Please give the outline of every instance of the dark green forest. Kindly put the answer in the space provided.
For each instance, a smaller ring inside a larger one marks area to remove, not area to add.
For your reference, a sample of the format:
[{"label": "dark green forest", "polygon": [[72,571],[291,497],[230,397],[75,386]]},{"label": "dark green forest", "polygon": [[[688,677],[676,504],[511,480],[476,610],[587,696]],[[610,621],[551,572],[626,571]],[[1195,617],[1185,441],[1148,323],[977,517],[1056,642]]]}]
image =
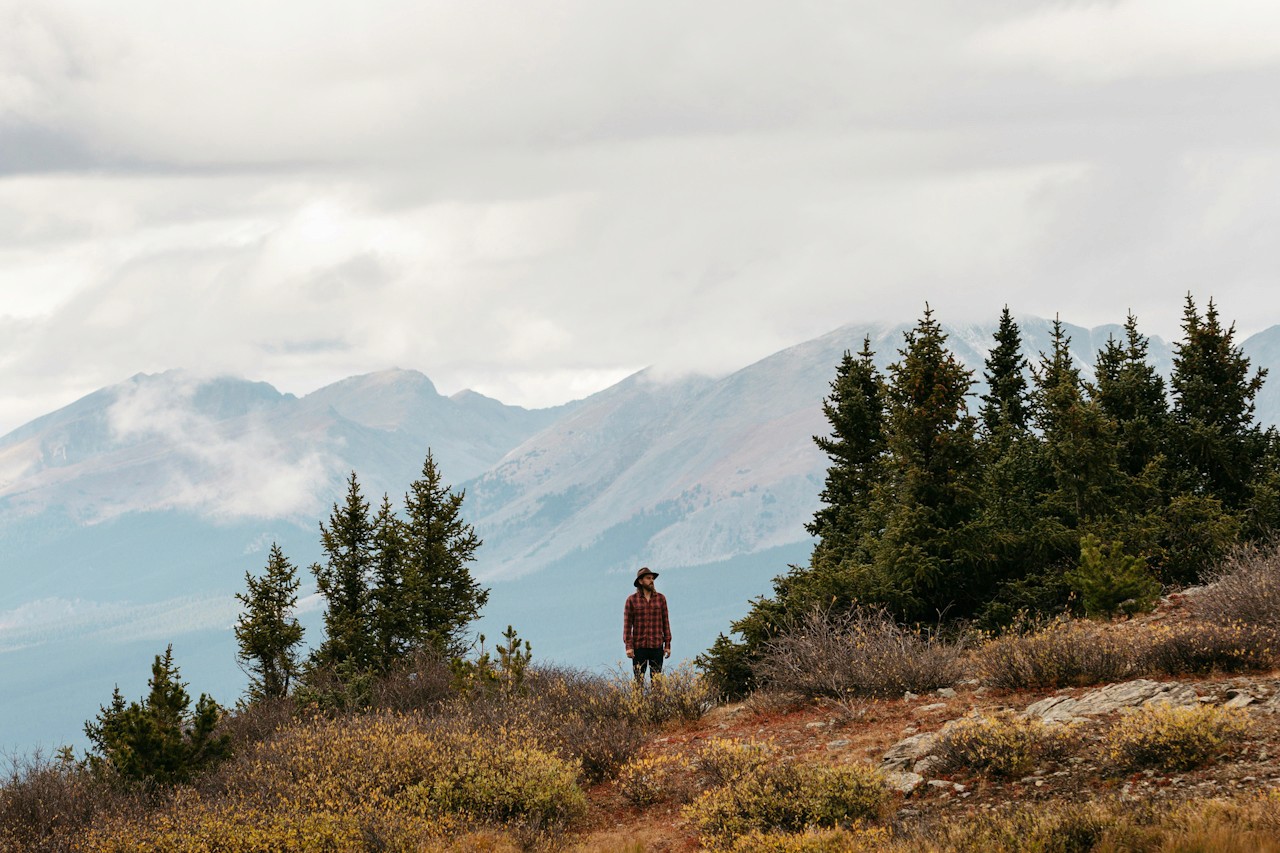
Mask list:
[{"label": "dark green forest", "polygon": [[949,351],[942,327],[927,307],[884,373],[876,368],[868,338],[859,353],[845,352],[822,405],[831,433],[814,439],[830,460],[819,508],[807,529],[817,540],[808,566],[791,566],[710,649],[698,662],[722,691],[738,695],[751,687],[752,666],[769,640],[815,606],[838,612],[856,603],[883,607],[899,621],[940,631],[962,624],[1002,632],[1061,613],[1104,617],[1153,607],[1162,589],[1193,584],[1233,547],[1267,537],[1280,519],[1280,435],[1255,423],[1254,404],[1266,371],[1252,368],[1211,299],[1203,311],[1188,294],[1168,381],[1148,361],[1148,342],[1133,315],[1100,351],[1087,380],[1060,322],[1055,321],[1049,352],[1024,353],[1019,327],[1007,308],[1002,312],[983,371],[987,393],[975,395],[976,377]]}]

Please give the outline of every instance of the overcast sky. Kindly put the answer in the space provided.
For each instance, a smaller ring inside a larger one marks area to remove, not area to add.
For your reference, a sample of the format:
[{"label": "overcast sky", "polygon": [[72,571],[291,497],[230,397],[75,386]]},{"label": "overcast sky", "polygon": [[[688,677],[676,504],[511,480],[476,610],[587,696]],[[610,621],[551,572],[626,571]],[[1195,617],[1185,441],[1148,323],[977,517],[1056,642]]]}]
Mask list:
[{"label": "overcast sky", "polygon": [[1280,321],[1280,7],[1274,0],[1134,0],[1095,3],[1024,0],[903,0],[864,2],[392,2],[0,0],[0,432],[132,374],[175,368],[242,375],[300,394],[345,376],[396,366],[423,370],[446,394],[469,387],[511,403],[540,407],[587,395],[646,365],[722,372],[853,321],[913,321],[927,299],[944,322],[993,321],[1001,308],[1088,325],[1121,321],[1131,308],[1149,333],[1176,338],[1183,294],[1212,297],[1245,334]]}]

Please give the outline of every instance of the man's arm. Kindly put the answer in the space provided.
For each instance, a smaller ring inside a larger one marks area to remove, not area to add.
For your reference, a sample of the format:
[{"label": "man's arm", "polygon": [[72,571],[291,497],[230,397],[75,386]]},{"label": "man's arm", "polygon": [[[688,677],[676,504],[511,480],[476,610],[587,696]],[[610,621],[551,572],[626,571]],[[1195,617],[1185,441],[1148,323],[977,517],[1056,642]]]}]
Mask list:
[{"label": "man's arm", "polygon": [[672,634],[671,633],[667,604],[665,596],[661,600],[661,613],[664,643],[665,657],[670,657],[671,653]]},{"label": "man's arm", "polygon": [[634,617],[631,598],[629,596],[624,603],[623,626],[623,638],[627,658],[633,657],[633,644],[632,640],[634,624]]}]

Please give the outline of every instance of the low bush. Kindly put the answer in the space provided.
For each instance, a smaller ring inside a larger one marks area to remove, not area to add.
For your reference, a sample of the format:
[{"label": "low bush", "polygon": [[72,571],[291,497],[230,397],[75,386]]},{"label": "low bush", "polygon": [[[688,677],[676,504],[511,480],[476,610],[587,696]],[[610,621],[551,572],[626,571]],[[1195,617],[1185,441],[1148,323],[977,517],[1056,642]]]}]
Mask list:
[{"label": "low bush", "polygon": [[785,762],[770,764],[738,777],[734,782],[706,791],[683,811],[698,829],[703,843],[711,849],[728,849],[743,836],[755,831],[794,833],[813,828],[831,828],[884,817],[890,796],[883,780],[872,767],[856,764],[838,766]]},{"label": "low bush", "polygon": [[439,717],[453,720],[456,726],[480,731],[519,730],[532,732],[541,747],[579,765],[587,782],[594,783],[612,778],[625,763],[634,756],[644,742],[647,726],[634,712],[631,684],[569,669],[535,667],[526,674],[522,694],[514,697],[502,692],[472,694],[449,705]]},{"label": "low bush", "polygon": [[693,721],[702,717],[714,704],[710,686],[692,666],[683,663],[670,671],[653,677],[652,682],[643,689],[637,689],[631,673],[621,674],[615,679],[613,687],[625,694],[624,712],[632,718],[646,725],[658,725],[673,721]]},{"label": "low bush", "polygon": [[1192,611],[1199,617],[1207,621],[1225,624],[1238,622],[1280,629],[1280,540],[1265,544],[1243,546],[1206,578],[1208,585],[1190,598]]},{"label": "low bush", "polygon": [[1244,623],[1216,624],[1204,622],[1189,622],[1150,628],[1144,645],[1138,649],[1139,668],[1151,672],[1175,675],[1191,673],[1265,671],[1275,668],[1280,648],[1276,631],[1270,627]]},{"label": "low bush", "polygon": [[979,850],[988,853],[1085,853],[1092,851],[1169,851],[1215,853],[1280,853],[1280,794],[1273,792],[1227,800],[1199,800],[1168,804],[1144,803],[1110,798],[1079,803],[1063,802],[1010,803],[990,812],[966,815],[963,820],[941,819],[907,831],[878,848],[886,853],[936,853]]},{"label": "low bush", "polygon": [[1014,777],[1026,775],[1044,759],[1062,757],[1070,747],[1072,731],[1066,727],[1049,725],[1037,719],[1024,718],[1009,711],[991,716],[967,717],[950,726],[939,739],[935,751],[950,767],[960,767],[991,776]]},{"label": "low bush", "polygon": [[438,652],[430,647],[415,652],[371,686],[370,694],[373,707],[384,710],[399,712],[423,711],[428,712],[436,711],[452,697],[454,676],[448,661]]},{"label": "low bush", "polygon": [[560,758],[529,744],[530,739],[513,733],[500,737],[467,733],[442,738],[440,759],[428,777],[405,790],[404,797],[410,805],[421,807],[424,812],[446,818],[461,816],[471,822],[516,824],[523,829],[539,833],[561,828],[586,812],[586,797],[576,783],[577,769]]},{"label": "low bush", "polygon": [[211,801],[187,791],[180,791],[171,804],[133,821],[110,820],[88,832],[80,848],[100,853],[149,853],[160,850],[170,853],[364,853],[369,850],[408,851],[444,849],[443,834],[453,828],[418,815],[365,809],[319,811],[288,803],[266,810],[238,803]]},{"label": "low bush", "polygon": [[899,626],[885,610],[858,606],[838,614],[820,608],[808,611],[767,644],[753,670],[757,683],[776,689],[799,692],[807,696],[826,696],[840,699],[850,696],[895,696],[907,691],[919,692],[951,685],[960,677],[963,646]]},{"label": "low bush", "polygon": [[891,848],[892,852],[937,853],[944,851],[983,851],[987,853],[1088,853],[1095,850],[1143,850],[1162,849],[1141,845],[1149,835],[1144,825],[1146,818],[1134,804],[1119,804],[1107,802],[1009,804],[995,812],[966,816],[965,820],[943,820],[921,829]]},{"label": "low bush", "polygon": [[727,738],[711,738],[695,753],[694,764],[700,774],[703,786],[708,788],[732,784],[738,779],[767,767],[776,760],[776,749],[770,744],[751,740],[743,741]]},{"label": "low bush", "polygon": [[642,806],[673,799],[683,801],[692,790],[686,779],[690,767],[687,760],[678,755],[662,754],[653,756],[634,758],[623,766],[617,777],[618,790],[631,803]]},{"label": "low bush", "polygon": [[1109,758],[1123,770],[1155,769],[1166,771],[1190,770],[1203,765],[1226,752],[1246,734],[1250,727],[1247,714],[1239,710],[1210,706],[1177,707],[1160,703],[1140,708],[1124,716],[1111,727],[1106,740]]},{"label": "low bush", "polygon": [[38,754],[28,758],[11,760],[9,770],[0,789],[0,850],[36,853],[60,853],[74,849],[80,836],[103,814],[131,815],[143,813],[146,805],[139,792],[124,790],[90,773],[67,754],[51,759]]},{"label": "low bush", "polygon": [[975,652],[975,663],[981,678],[986,685],[1011,690],[1083,686],[1123,680],[1137,674],[1135,643],[1130,636],[1107,630],[1097,624],[1061,619],[1034,633],[1001,637],[988,641]]},{"label": "low bush", "polygon": [[764,832],[756,830],[739,837],[732,846],[733,853],[875,853],[884,849],[892,837],[890,831],[881,827],[860,827],[811,830],[796,833]]}]

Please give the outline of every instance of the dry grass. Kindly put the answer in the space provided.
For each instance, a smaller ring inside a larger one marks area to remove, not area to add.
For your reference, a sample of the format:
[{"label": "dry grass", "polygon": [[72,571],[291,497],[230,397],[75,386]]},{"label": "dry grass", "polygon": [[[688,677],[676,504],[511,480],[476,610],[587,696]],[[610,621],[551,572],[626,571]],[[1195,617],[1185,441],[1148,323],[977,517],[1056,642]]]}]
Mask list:
[{"label": "dry grass", "polygon": [[1222,623],[1242,623],[1280,630],[1280,540],[1268,543],[1241,547],[1206,579],[1210,584],[1191,599],[1191,607],[1197,617],[1209,622]]},{"label": "dry grass", "polygon": [[1109,625],[1077,620],[1060,620],[1033,634],[1004,636],[988,641],[974,653],[974,662],[982,681],[991,686],[1009,690],[1089,686],[1153,675],[1175,676],[1219,672],[1233,673],[1267,671],[1276,666],[1280,646],[1274,629],[1244,623],[1216,624],[1196,621],[1142,625]]},{"label": "dry grass", "polygon": [[984,684],[1007,690],[1051,688],[1088,685],[1123,680],[1135,674],[1136,666],[1132,642],[1096,623],[1071,620],[1060,620],[1039,631],[1028,635],[1011,635],[990,640],[976,651],[973,661]]},{"label": "dry grass", "polygon": [[852,696],[895,696],[907,691],[919,692],[954,684],[961,675],[962,646],[899,626],[885,610],[856,606],[840,614],[817,608],[808,612],[768,644],[755,668],[756,680],[772,689],[797,692],[807,696],[825,696],[840,700]]}]

